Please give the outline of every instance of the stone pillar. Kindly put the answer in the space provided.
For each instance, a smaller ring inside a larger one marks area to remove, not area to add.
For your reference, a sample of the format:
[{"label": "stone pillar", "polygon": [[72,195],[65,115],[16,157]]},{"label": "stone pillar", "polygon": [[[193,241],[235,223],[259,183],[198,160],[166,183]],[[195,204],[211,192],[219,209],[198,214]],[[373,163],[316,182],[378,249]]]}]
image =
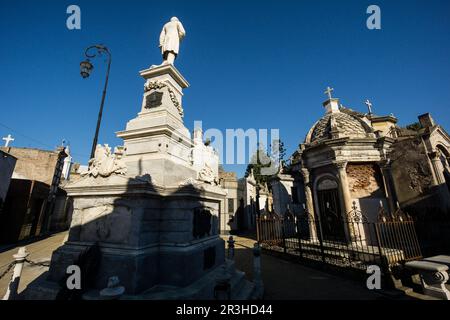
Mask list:
[{"label": "stone pillar", "polygon": [[255,287],[255,297],[259,299],[262,299],[264,291],[264,287],[261,275],[261,249],[258,243],[254,243],[253,254],[253,280]]},{"label": "stone pillar", "polygon": [[436,184],[439,185],[445,183],[445,177],[444,177],[442,164],[440,160],[439,153],[436,149],[428,154],[432,164],[432,168],[434,172],[434,175],[436,179]]},{"label": "stone pillar", "polygon": [[397,205],[397,197],[394,185],[393,186],[392,169],[390,161],[383,161],[379,163],[379,164],[382,174],[385,189],[389,207],[390,213],[392,214],[396,211]]},{"label": "stone pillar", "polygon": [[342,202],[341,207],[343,212],[342,213],[344,220],[348,222],[344,227],[349,241],[354,242],[354,245],[365,245],[366,241],[364,229],[363,223],[362,225],[363,220],[358,221],[354,216],[349,217],[349,213],[354,212],[352,213],[356,214],[357,207],[352,205],[352,199],[348,183],[347,175],[346,170],[347,162],[343,161],[344,162],[336,162],[335,165],[337,169],[338,173],[339,185],[340,192],[342,196]]},{"label": "stone pillar", "polygon": [[347,217],[348,213],[352,210],[352,200],[350,192],[348,185],[348,182],[346,170],[347,162],[336,162],[335,165],[337,169],[338,172],[339,186],[342,196],[342,200],[343,200],[342,206],[344,217]]},{"label": "stone pillar", "polygon": [[17,296],[17,292],[19,285],[21,274],[23,267],[24,261],[25,263],[26,257],[30,254],[26,251],[26,247],[23,247],[19,248],[18,253],[13,255],[13,257],[15,260],[15,265],[12,277],[11,278],[7,291],[4,297],[3,296],[3,300],[14,300]]},{"label": "stone pillar", "polygon": [[302,167],[301,172],[303,177],[304,187],[306,202],[306,210],[308,214],[309,212],[310,217],[304,217],[307,219],[305,220],[309,222],[309,229],[311,240],[317,240],[317,232],[315,226],[314,203],[313,204],[312,189],[311,187],[312,183],[310,173],[308,169]]},{"label": "stone pillar", "polygon": [[234,241],[233,236],[229,236],[229,238],[227,242],[228,244],[228,259],[230,260],[234,260],[234,251],[235,239]]},{"label": "stone pillar", "polygon": [[230,300],[231,298],[231,276],[228,271],[225,265],[221,265],[221,271],[219,275],[216,279],[216,285],[214,288],[214,298],[217,300]]}]

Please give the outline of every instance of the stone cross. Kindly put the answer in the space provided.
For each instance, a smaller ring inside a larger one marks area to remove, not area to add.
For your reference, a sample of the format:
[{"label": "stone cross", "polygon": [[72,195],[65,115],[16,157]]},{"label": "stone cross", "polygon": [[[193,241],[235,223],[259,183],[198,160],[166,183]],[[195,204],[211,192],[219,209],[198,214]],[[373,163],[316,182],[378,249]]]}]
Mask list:
[{"label": "stone cross", "polygon": [[334,88],[331,88],[328,86],[324,93],[328,95],[328,98],[331,100],[332,99],[331,92],[334,91]]},{"label": "stone cross", "polygon": [[12,137],[9,133],[7,137],[5,137],[1,138],[5,141],[5,145],[3,146],[8,147],[10,143],[11,142],[15,140],[16,139],[12,138]]},{"label": "stone cross", "polygon": [[372,114],[372,104],[368,99],[365,101],[365,105],[366,104],[368,108],[369,114]]}]

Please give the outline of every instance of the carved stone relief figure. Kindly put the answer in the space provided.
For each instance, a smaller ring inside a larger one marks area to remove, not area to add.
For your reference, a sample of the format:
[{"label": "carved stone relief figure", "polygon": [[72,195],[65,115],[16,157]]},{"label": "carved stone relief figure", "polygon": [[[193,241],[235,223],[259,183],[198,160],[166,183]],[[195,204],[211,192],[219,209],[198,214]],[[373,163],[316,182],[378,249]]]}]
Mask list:
[{"label": "carved stone relief figure", "polygon": [[122,159],[122,150],[119,148],[115,148],[114,153],[111,153],[111,149],[108,144],[102,145],[98,143],[95,153],[94,158],[89,161],[89,167],[88,171],[82,174],[84,176],[88,175],[89,176],[97,177],[99,176],[104,177],[108,177],[112,174],[126,174],[126,166]]}]

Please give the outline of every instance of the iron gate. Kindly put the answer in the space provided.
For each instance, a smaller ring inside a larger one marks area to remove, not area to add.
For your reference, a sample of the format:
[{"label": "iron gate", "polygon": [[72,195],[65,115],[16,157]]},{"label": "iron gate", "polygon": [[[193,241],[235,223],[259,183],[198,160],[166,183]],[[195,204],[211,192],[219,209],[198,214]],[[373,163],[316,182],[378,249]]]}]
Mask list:
[{"label": "iron gate", "polygon": [[302,259],[317,261],[342,267],[347,267],[366,270],[368,265],[374,264],[388,267],[410,260],[420,259],[422,256],[416,233],[413,219],[399,210],[391,215],[380,209],[377,220],[371,223],[357,207],[354,202],[352,211],[340,219],[344,230],[335,234],[328,232],[324,237],[323,226],[320,219],[306,212],[297,216],[288,213],[283,217],[276,214],[263,215],[257,218],[257,239],[263,248],[297,256]]}]

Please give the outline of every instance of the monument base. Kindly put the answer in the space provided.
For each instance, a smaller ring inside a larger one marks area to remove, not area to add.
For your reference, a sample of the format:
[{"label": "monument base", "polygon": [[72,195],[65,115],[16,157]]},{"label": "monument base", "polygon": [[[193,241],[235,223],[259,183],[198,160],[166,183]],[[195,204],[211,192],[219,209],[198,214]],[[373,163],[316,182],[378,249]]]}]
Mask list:
[{"label": "monument base", "polygon": [[[140,294],[125,294],[118,298],[124,300],[214,300],[212,299],[250,300],[259,299],[254,284],[245,278],[245,273],[235,269],[234,261],[226,260],[225,263],[219,266],[190,285],[183,287],[168,286],[158,285]],[[27,287],[24,298],[27,300],[55,300],[58,293],[61,288],[56,282],[46,280],[48,277],[48,271]],[[217,284],[223,277],[225,272],[228,277],[230,286],[229,294],[224,292],[218,292],[216,288]],[[105,298],[100,295],[100,290],[91,290],[83,295],[83,300],[104,300]]]}]

